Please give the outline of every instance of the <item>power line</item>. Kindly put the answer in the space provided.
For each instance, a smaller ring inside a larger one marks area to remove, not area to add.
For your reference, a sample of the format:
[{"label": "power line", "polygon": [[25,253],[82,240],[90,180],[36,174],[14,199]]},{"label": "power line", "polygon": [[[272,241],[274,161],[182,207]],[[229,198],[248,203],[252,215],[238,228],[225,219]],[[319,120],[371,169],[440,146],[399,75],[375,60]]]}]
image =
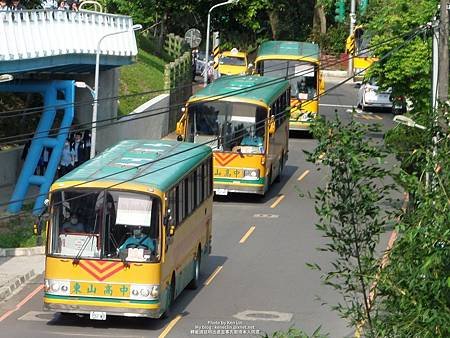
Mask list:
[{"label": "power line", "polygon": [[[83,185],[90,183],[123,173],[128,171],[133,170],[164,159],[189,151],[198,147],[210,144],[211,142],[218,141],[225,138],[224,136],[220,136],[215,138],[199,144],[190,149],[187,149],[177,153],[171,154],[167,156],[148,162],[142,164],[134,167],[125,169],[118,172],[84,182],[80,183],[70,187],[71,188]],[[351,79],[371,66],[366,68],[342,81],[336,85],[332,87],[320,94],[316,95],[316,97],[319,97],[330,91],[335,89],[347,82]],[[382,60],[388,57],[393,53],[401,48],[405,45],[421,32],[419,30],[408,39],[402,44],[398,46],[380,58]],[[8,205],[12,203],[23,202],[27,200],[34,199],[38,197],[48,195],[47,194],[40,194],[30,197],[5,203],[0,204],[0,207]],[[116,184],[116,185],[125,183],[147,175],[154,172],[149,172],[140,176],[136,176],[128,180],[122,181]],[[271,117],[268,117],[260,121],[261,125],[254,129],[258,130],[266,126],[261,123],[265,123]],[[12,218],[18,215],[13,215],[0,218],[0,220]],[[252,127],[246,127],[235,132],[244,131]],[[229,140],[231,141],[236,140],[240,137],[236,137]],[[283,111],[278,114],[280,116],[287,112]],[[305,101],[310,101],[314,100],[314,98]]]},{"label": "power line", "polygon": [[[0,138],[0,142],[15,142],[19,143],[34,139],[44,138],[48,137],[47,133],[62,131],[61,128],[53,128],[49,130],[41,131],[40,134],[45,134],[42,136],[33,137],[34,132],[27,133]],[[264,84],[259,87],[257,86],[248,88],[240,89],[230,92],[226,95],[219,98],[220,99],[240,93],[242,93],[274,84],[275,83]],[[76,124],[66,128],[62,128],[63,129],[72,129],[75,131],[82,131],[89,128],[93,122],[89,122]],[[105,119],[93,121],[97,124],[98,123],[112,121],[111,123],[99,126],[95,126],[95,128],[103,128],[111,125],[123,123],[124,121],[114,121],[115,118],[109,118]],[[135,119],[139,119],[140,117],[135,118],[134,116],[143,114],[154,111],[165,109],[165,108],[157,108],[144,110],[140,113],[132,114],[133,118],[127,119],[126,121],[131,121]],[[302,72],[294,74],[287,78],[283,77],[277,78],[273,78],[275,82],[287,80],[301,76]],[[176,104],[168,107],[169,109],[158,114],[148,115],[144,117],[154,116],[166,113],[170,113],[170,108],[179,108],[185,104]],[[340,61],[329,63],[329,65],[334,65],[340,63]],[[307,74],[311,70],[305,69],[303,74]],[[420,27],[412,31],[414,32],[423,29]],[[16,139],[19,137],[28,137],[24,139]],[[391,41],[398,38],[392,38],[387,41]],[[208,102],[208,100],[202,100],[202,102]],[[72,127],[81,127],[75,129]],[[357,57],[356,55],[351,57]]]},{"label": "power line", "polygon": [[[65,107],[70,106],[79,107],[93,104],[93,100],[74,103],[62,104],[47,106],[34,107],[0,112],[0,119],[10,118],[19,116],[23,116],[32,115],[40,113],[45,109],[61,109]],[[98,99],[98,102],[113,100],[118,100],[118,99],[151,94],[157,93],[166,92],[170,90],[178,90],[190,87],[191,85],[190,83],[189,85],[179,86],[169,89],[165,89],[146,91],[138,93],[127,94],[108,97]],[[363,55],[380,46],[401,38],[411,33],[411,31],[409,31],[376,44],[366,48],[359,51],[359,54],[349,57],[349,59]],[[285,69],[287,68],[283,67],[282,68],[270,70],[270,72],[274,72]],[[340,63],[340,61],[327,65],[330,66]],[[311,57],[317,54],[312,54],[310,55],[306,55],[303,57]],[[8,115],[12,113],[19,113],[14,115]],[[321,66],[322,69],[327,69]],[[417,28],[421,30],[421,27]]]}]

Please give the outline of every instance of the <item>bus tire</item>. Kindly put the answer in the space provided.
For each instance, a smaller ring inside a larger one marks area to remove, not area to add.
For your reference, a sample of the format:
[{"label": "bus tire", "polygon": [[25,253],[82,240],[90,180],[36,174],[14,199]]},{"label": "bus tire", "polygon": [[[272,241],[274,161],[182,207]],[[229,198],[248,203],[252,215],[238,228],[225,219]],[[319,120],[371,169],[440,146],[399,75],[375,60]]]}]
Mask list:
[{"label": "bus tire", "polygon": [[267,177],[267,183],[266,188],[264,194],[268,192],[272,184],[272,169],[271,169]]},{"label": "bus tire", "polygon": [[197,254],[197,259],[194,260],[194,266],[193,277],[189,284],[188,283],[188,288],[194,290],[198,288],[200,283],[200,278],[201,258],[201,248],[199,247]]},{"label": "bus tire", "polygon": [[169,287],[167,303],[166,304],[166,308],[164,312],[161,317],[162,318],[164,319],[170,317],[171,313],[171,311],[175,296],[175,279],[173,275],[172,278],[172,279]]},{"label": "bus tire", "polygon": [[281,182],[282,173],[284,165],[284,160],[283,155],[280,160],[278,171],[278,174],[275,180],[277,183]]}]

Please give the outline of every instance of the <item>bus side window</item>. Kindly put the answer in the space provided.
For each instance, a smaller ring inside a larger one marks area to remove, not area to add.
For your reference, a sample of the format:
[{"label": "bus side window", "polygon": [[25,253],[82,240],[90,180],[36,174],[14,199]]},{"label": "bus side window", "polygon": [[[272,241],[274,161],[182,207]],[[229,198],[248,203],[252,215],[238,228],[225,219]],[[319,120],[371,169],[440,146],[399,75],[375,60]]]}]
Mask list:
[{"label": "bus side window", "polygon": [[198,204],[202,203],[204,199],[203,184],[202,166],[199,166],[196,170],[196,184],[197,200],[197,204]]},{"label": "bus side window", "polygon": [[177,217],[178,215],[177,225],[180,225],[182,222],[184,218],[185,214],[185,208],[184,201],[185,203],[184,192],[184,181],[181,181],[177,187],[177,196],[178,206],[178,210]]},{"label": "bus side window", "polygon": [[208,192],[208,196],[210,196],[213,192],[213,173],[212,156],[207,162],[207,176]]},{"label": "bus side window", "polygon": [[171,211],[171,215],[174,225],[178,225],[178,214],[177,216],[178,205],[176,197],[176,188],[174,188],[170,191],[169,196],[169,202],[168,207]]}]

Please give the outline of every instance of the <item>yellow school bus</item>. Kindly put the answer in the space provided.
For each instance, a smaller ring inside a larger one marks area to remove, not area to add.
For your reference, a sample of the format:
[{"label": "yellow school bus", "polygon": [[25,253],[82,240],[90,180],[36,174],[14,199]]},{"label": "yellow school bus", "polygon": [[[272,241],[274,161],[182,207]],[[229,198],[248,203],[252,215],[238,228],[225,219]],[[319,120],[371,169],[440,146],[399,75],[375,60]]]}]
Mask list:
[{"label": "yellow school bus", "polygon": [[230,192],[265,194],[275,179],[279,179],[288,156],[288,129],[290,86],[286,80],[262,76],[229,76],[222,77],[190,97],[184,109],[184,113],[177,125],[178,139],[201,144],[207,144],[213,149],[214,185],[214,192],[219,195],[226,195]]},{"label": "yellow school bus", "polygon": [[292,130],[308,130],[310,125],[316,118],[319,111],[319,98],[325,87],[320,67],[320,53],[318,45],[313,43],[290,41],[266,41],[261,44],[258,49],[255,61],[255,69],[258,74],[287,79],[291,85],[291,114],[288,127]]},{"label": "yellow school bus", "polygon": [[56,181],[51,188],[49,200],[49,215],[47,230],[44,309],[55,312],[84,314],[95,320],[104,320],[108,316],[142,317],[159,318],[169,310],[173,301],[186,286],[197,287],[201,267],[211,251],[212,211],[212,153],[209,147],[174,141],[129,140],[123,141]]},{"label": "yellow school bus", "polygon": [[366,31],[362,25],[356,25],[352,33],[347,37],[346,42],[346,52],[352,57],[353,61],[353,74],[355,75],[354,80],[361,80],[364,76],[365,72],[373,63],[378,61],[380,58],[375,57],[369,49],[370,39],[371,39],[370,32]]}]

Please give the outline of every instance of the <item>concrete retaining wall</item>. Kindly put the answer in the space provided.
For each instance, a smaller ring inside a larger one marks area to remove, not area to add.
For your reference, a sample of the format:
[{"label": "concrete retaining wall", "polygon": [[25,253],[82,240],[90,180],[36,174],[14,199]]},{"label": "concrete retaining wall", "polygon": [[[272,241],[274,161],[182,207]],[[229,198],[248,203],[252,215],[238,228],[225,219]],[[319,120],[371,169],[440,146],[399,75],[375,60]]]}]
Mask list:
[{"label": "concrete retaining wall", "polygon": [[0,165],[0,187],[2,187],[15,184],[20,171],[21,165],[22,165],[21,160],[21,156],[23,147],[18,147],[13,149],[0,151],[0,163],[4,165]]},{"label": "concrete retaining wall", "polygon": [[99,126],[97,133],[97,137],[96,152],[98,153],[103,151],[107,148],[123,140],[130,139],[160,139],[168,134],[169,114],[168,115],[169,103],[169,94],[162,94],[143,104],[130,114],[119,119],[113,125]]}]

